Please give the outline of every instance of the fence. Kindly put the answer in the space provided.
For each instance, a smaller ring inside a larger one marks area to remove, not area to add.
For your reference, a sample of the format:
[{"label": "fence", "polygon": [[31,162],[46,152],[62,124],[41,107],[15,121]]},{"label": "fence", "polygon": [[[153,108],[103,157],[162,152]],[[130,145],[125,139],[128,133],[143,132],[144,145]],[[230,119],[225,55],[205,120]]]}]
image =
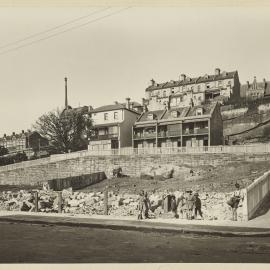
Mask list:
[{"label": "fence", "polygon": [[245,219],[247,220],[252,219],[255,213],[270,193],[270,170],[263,175],[255,180],[254,182],[245,189],[244,212]]},{"label": "fence", "polygon": [[155,154],[153,155],[160,154],[190,154],[213,153],[270,153],[270,144],[258,144],[256,145],[244,145],[226,146],[220,145],[222,146],[210,146],[188,147],[160,147],[138,148],[126,148],[102,150],[89,150],[87,155],[99,156],[112,155],[136,155]]},{"label": "fence", "polygon": [[243,154],[247,153],[256,154],[270,153],[270,144],[258,144],[254,145],[246,145],[224,146],[223,145],[217,146],[186,147],[169,147],[135,148],[129,147],[117,149],[91,150],[85,150],[71,153],[52,155],[49,157],[36,160],[27,161],[0,167],[0,172],[12,170],[17,169],[21,169],[33,166],[36,166],[53,162],[84,157],[89,156],[104,156],[127,155],[160,155],[164,154],[168,155],[173,154],[191,154],[214,153]]},{"label": "fence", "polygon": [[63,178],[53,179],[48,181],[49,187],[55,191],[60,191],[67,188],[71,187],[75,190],[83,188],[97,183],[102,181],[102,180],[106,179],[106,174],[103,172],[95,172],[97,173],[88,174]]}]

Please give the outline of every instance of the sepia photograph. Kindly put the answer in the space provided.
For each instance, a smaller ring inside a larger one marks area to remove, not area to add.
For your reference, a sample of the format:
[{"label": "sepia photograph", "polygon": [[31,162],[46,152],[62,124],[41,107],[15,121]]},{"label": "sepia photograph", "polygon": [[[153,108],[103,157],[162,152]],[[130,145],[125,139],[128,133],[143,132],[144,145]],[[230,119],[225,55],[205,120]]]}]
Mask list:
[{"label": "sepia photograph", "polygon": [[29,264],[101,264],[137,265],[170,264],[270,264],[270,3],[250,1],[207,2],[173,1],[170,5],[164,1],[148,1],[144,4],[131,1],[81,1],[64,3],[48,1],[40,5],[33,1],[6,1],[0,2],[0,124],[0,265]]}]

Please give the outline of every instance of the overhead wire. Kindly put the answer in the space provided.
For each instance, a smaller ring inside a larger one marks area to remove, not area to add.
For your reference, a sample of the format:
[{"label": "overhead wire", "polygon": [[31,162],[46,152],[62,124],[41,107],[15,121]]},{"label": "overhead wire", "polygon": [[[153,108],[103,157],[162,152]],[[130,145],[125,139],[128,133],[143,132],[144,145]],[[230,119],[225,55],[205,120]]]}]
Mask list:
[{"label": "overhead wire", "polygon": [[93,23],[101,20],[112,16],[124,11],[131,8],[132,7],[127,7],[120,10],[105,15],[89,21],[82,24],[77,25],[59,32],[53,34],[33,41],[7,50],[5,50],[2,52],[0,52],[0,55],[4,55],[13,51],[19,50],[19,49],[33,45],[37,43],[51,38],[67,32],[80,28]]},{"label": "overhead wire", "polygon": [[81,20],[89,17],[102,12],[106,10],[110,9],[110,7],[107,7],[100,10],[97,10],[88,14],[74,19],[62,24],[56,26],[45,30],[31,35],[25,37],[12,42],[8,43],[4,45],[0,46],[0,50],[22,42],[33,38],[50,32],[68,25]]}]

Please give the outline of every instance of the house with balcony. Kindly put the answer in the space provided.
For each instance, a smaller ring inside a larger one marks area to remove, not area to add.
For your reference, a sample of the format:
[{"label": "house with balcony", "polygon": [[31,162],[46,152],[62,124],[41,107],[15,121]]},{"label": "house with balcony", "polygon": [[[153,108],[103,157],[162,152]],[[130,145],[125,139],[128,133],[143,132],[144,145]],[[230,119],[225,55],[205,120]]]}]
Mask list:
[{"label": "house with balcony", "polygon": [[133,127],[133,147],[137,148],[158,147],[194,147],[198,146],[223,145],[223,127],[219,103],[215,102],[210,102],[203,105],[182,107],[167,108],[164,110],[148,111],[142,114],[138,120],[135,123]]},{"label": "house with balcony", "polygon": [[118,149],[124,147],[132,147],[132,127],[135,122],[138,118],[140,116],[142,107],[139,103],[135,102],[130,102],[130,99],[127,99],[126,103],[121,103],[115,102],[115,104],[102,106],[92,110],[89,112],[92,120],[92,125],[89,136],[89,141],[88,150],[101,150]]}]

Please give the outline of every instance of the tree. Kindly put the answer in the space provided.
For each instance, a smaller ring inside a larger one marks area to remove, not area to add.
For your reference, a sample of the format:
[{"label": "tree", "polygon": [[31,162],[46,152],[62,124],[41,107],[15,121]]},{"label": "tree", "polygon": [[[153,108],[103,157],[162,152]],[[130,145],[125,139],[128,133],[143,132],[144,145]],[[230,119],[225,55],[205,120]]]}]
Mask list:
[{"label": "tree", "polygon": [[41,135],[45,137],[49,140],[52,147],[59,153],[66,153],[70,151],[77,151],[82,150],[87,148],[87,138],[85,138],[88,130],[91,125],[91,121],[87,114],[83,110],[79,110],[67,109],[63,111],[57,109],[41,116],[37,121],[34,127]]},{"label": "tree", "polygon": [[0,146],[0,156],[2,156],[8,154],[8,149],[2,146]]}]

